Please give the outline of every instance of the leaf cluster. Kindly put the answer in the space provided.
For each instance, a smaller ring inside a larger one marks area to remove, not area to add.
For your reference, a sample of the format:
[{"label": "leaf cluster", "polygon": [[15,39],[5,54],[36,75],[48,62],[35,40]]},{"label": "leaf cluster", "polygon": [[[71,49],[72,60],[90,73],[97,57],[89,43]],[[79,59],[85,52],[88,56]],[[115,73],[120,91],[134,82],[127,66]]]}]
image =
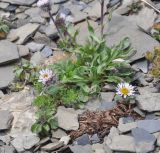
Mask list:
[{"label": "leaf cluster", "polygon": [[18,91],[24,88],[24,86],[29,84],[33,84],[37,85],[38,84],[37,82],[38,78],[38,74],[37,72],[38,68],[34,67],[28,60],[22,59],[20,63],[21,64],[19,64],[16,66],[14,71],[15,75],[15,82],[13,83],[12,84],[10,87],[11,90]]},{"label": "leaf cluster", "polygon": [[61,31],[63,31],[63,35],[64,39],[59,40],[58,45],[58,47],[65,51],[70,51],[68,50],[72,48],[73,50],[77,45],[78,47],[77,41],[76,39],[79,33],[79,31],[74,29],[73,25],[71,24],[66,25],[64,28],[61,28]]},{"label": "leaf cluster", "polygon": [[128,6],[129,10],[129,13],[133,14],[133,13],[137,14],[142,8],[142,5],[140,1],[136,2],[134,2],[130,5]]},{"label": "leaf cluster", "polygon": [[160,75],[160,47],[155,47],[153,52],[147,52],[145,58],[146,56],[146,58],[149,62],[151,64],[151,68],[149,72],[149,73],[155,77],[158,77],[159,79]]},{"label": "leaf cluster", "polygon": [[54,70],[57,74],[61,83],[66,84],[70,84],[74,85],[90,95],[91,94],[99,93],[100,89],[101,91],[101,86],[106,82],[113,83],[117,83],[128,80],[133,73],[132,71],[126,62],[116,62],[117,59],[125,59],[129,56],[131,52],[130,43],[128,38],[124,38],[118,45],[111,47],[111,48],[106,45],[106,41],[101,39],[100,39],[95,35],[94,30],[90,24],[88,22],[88,28],[90,35],[88,39],[88,42],[84,45],[79,45],[72,50],[72,53],[76,55],[76,61],[74,62],[71,60],[62,61],[57,63],[52,66]]},{"label": "leaf cluster", "polygon": [[52,130],[53,130],[57,129],[58,125],[58,123],[56,119],[55,117],[54,119],[54,115],[56,111],[55,108],[52,97],[45,95],[41,95],[37,97],[36,98],[33,103],[33,105],[37,107],[38,109],[37,113],[36,111],[36,116],[37,118],[36,123],[33,124],[31,128],[32,132],[37,133],[42,135],[46,135]]},{"label": "leaf cluster", "polygon": [[9,27],[5,22],[5,20],[4,22],[1,18],[0,21],[0,32],[3,32],[7,34],[8,32],[9,34]]}]

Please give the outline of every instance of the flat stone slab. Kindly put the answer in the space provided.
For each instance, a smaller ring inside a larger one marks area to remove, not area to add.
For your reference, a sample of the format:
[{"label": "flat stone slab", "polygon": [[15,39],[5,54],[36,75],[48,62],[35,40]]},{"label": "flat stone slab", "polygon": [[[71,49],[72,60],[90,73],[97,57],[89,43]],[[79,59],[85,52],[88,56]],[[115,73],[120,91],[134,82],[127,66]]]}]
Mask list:
[{"label": "flat stone slab", "polygon": [[87,134],[83,134],[83,135],[77,138],[74,143],[77,145],[85,146],[86,145],[90,144],[90,142],[89,135]]},{"label": "flat stone slab", "polygon": [[152,93],[151,89],[148,87],[140,87],[142,88],[138,88],[138,89],[140,93],[141,94],[136,96],[137,103],[139,108],[148,112],[160,111],[160,93]]},{"label": "flat stone slab", "polygon": [[8,86],[14,79],[15,75],[13,71],[14,71],[14,66],[0,66],[0,89],[2,89],[8,87]]},{"label": "flat stone slab", "polygon": [[0,132],[2,130],[6,130],[10,128],[11,126],[12,121],[13,119],[13,115],[11,114],[12,113],[6,110],[0,110]]},{"label": "flat stone slab", "polygon": [[127,18],[119,15],[114,14],[111,21],[108,23],[104,31],[105,34],[107,34],[106,38],[107,42],[108,45],[111,46],[115,44],[118,44],[123,38],[128,37],[130,38],[131,42],[131,44],[134,50],[136,50],[136,54],[130,59],[132,61],[137,60],[144,57],[145,53],[149,50],[153,50],[155,46],[159,46],[159,42],[155,40],[155,39],[143,32],[139,30],[137,26],[136,26],[134,22],[130,22]]},{"label": "flat stone slab", "polygon": [[56,116],[58,120],[58,123],[59,127],[65,130],[77,130],[79,127],[78,117],[78,113],[73,109],[72,108],[58,107],[57,113]]},{"label": "flat stone slab", "polygon": [[45,151],[53,151],[63,146],[65,144],[62,142],[56,142],[54,143],[50,143],[42,147],[41,149]]},{"label": "flat stone slab", "polygon": [[118,128],[121,133],[123,133],[128,132],[137,127],[137,123],[135,122],[123,123],[123,118],[121,118],[120,117],[119,122]]},{"label": "flat stone slab", "polygon": [[13,40],[15,38],[19,39],[16,41],[16,44],[24,44],[36,31],[39,27],[39,26],[40,25],[36,24],[29,23],[16,29],[11,30],[10,33],[9,33],[7,38],[11,40]]},{"label": "flat stone slab", "polygon": [[32,135],[34,134],[31,131],[31,127],[35,121],[36,120],[35,115],[35,111],[33,107],[32,108],[32,103],[34,99],[34,96],[32,88],[25,88],[25,89],[19,92],[14,92],[9,95],[5,95],[2,99],[2,101],[4,102],[0,103],[0,109],[4,110],[8,110],[13,113],[14,119],[12,125],[12,127],[9,133],[8,133],[11,137],[15,138],[19,135],[25,135],[23,134],[27,133],[27,136]]},{"label": "flat stone slab", "polygon": [[124,135],[118,135],[120,136],[115,136],[113,137],[109,146],[111,149],[112,150],[116,151],[129,152],[135,152],[135,145],[134,138],[130,136]]},{"label": "flat stone slab", "polygon": [[91,145],[87,145],[83,146],[79,145],[73,145],[75,146],[70,146],[71,151],[75,153],[93,153]]},{"label": "flat stone slab", "polygon": [[154,150],[155,146],[154,145],[156,141],[156,140],[155,136],[151,134],[143,129],[137,128],[136,128],[132,130],[132,134],[134,138],[135,142],[135,146],[136,150],[137,153],[147,153]]},{"label": "flat stone slab", "polygon": [[7,2],[12,4],[21,5],[25,5],[29,6],[33,4],[36,0],[0,0],[3,2]]},{"label": "flat stone slab", "polygon": [[40,141],[40,138],[39,137],[35,135],[30,135],[32,136],[26,136],[23,142],[24,148],[27,149],[25,150],[30,149]]},{"label": "flat stone slab", "polygon": [[149,132],[149,133],[153,133],[158,132],[160,131],[160,120],[140,120],[142,121],[137,121],[137,127],[145,130]]},{"label": "flat stone slab", "polygon": [[7,40],[1,40],[0,43],[0,65],[2,65],[2,64],[10,62],[18,59],[19,58],[17,46],[13,43]]}]

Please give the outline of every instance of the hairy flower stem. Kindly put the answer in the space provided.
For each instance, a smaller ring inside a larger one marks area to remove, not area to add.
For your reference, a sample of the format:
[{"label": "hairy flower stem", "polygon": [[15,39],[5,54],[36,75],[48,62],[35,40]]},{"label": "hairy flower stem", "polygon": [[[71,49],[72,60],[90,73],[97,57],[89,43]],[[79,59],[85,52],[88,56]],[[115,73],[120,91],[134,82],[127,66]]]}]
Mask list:
[{"label": "hairy flower stem", "polygon": [[104,29],[104,23],[103,25],[104,21],[104,0],[101,0],[100,4],[101,2],[101,37],[103,40],[104,33],[103,35]]},{"label": "hairy flower stem", "polygon": [[50,11],[50,9],[48,12],[50,17],[54,24],[57,30],[60,37],[63,41],[65,41],[62,34],[61,33],[57,25],[56,24],[56,23]]}]

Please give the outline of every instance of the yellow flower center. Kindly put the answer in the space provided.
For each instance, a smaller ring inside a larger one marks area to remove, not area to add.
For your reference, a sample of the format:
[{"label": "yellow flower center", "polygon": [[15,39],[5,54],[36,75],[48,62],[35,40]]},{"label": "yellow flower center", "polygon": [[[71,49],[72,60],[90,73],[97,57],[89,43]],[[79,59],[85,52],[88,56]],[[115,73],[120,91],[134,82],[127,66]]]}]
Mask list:
[{"label": "yellow flower center", "polygon": [[122,87],[120,90],[123,95],[127,95],[129,93],[129,89],[125,87]]},{"label": "yellow flower center", "polygon": [[43,77],[44,78],[48,78],[48,74],[44,74]]}]

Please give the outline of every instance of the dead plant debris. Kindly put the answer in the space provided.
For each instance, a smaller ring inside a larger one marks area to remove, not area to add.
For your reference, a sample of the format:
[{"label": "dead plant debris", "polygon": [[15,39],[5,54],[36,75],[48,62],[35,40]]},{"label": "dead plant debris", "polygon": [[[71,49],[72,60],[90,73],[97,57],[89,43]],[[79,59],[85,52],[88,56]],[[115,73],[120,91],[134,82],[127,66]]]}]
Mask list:
[{"label": "dead plant debris", "polygon": [[71,131],[69,134],[73,140],[74,139],[75,139],[82,135],[86,133],[90,135],[97,133],[100,138],[102,138],[108,134],[112,126],[117,127],[118,125],[119,119],[123,117],[127,117],[129,116],[134,118],[135,119],[142,119],[142,117],[137,114],[137,113],[133,111],[134,106],[130,104],[131,105],[126,105],[123,103],[119,103],[117,106],[110,110],[104,111],[87,111],[80,115],[79,116],[79,121],[80,127],[79,129],[75,131]]}]

